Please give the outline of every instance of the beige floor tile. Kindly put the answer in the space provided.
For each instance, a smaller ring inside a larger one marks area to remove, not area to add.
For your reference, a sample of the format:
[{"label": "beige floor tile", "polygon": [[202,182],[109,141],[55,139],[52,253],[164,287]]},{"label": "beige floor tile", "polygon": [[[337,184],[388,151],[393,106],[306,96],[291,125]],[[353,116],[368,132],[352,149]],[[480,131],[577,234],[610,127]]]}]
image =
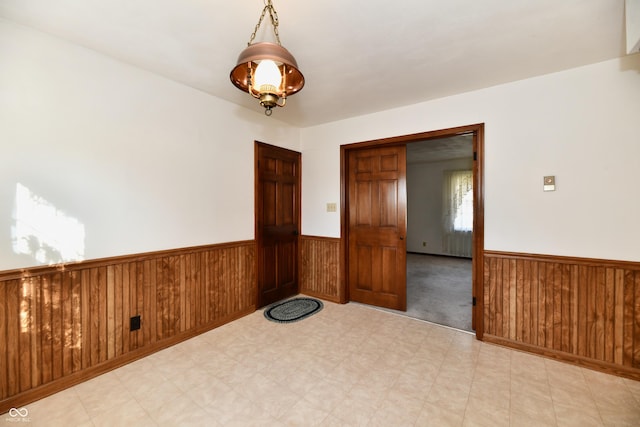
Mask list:
[{"label": "beige floor tile", "polygon": [[329,414],[319,425],[319,426],[324,427],[351,427],[351,424],[348,422]]},{"label": "beige floor tile", "polygon": [[376,407],[370,402],[348,395],[335,406],[331,412],[332,415],[354,427],[359,426],[366,426],[374,414]]},{"label": "beige floor tile", "polygon": [[213,374],[207,370],[200,367],[196,367],[186,371],[181,372],[167,378],[167,380],[174,384],[181,392],[187,392],[198,387],[209,384],[215,381],[221,381]]},{"label": "beige floor tile", "polygon": [[594,403],[592,406],[587,406],[579,404],[570,405],[562,402],[554,402],[554,407],[556,415],[556,419],[558,427],[600,427],[604,426],[602,419],[598,410]]},{"label": "beige floor tile", "polygon": [[550,394],[554,402],[568,405],[586,407],[588,408],[595,407],[596,401],[589,388],[584,385],[578,384],[574,385],[563,384],[550,387]]},{"label": "beige floor tile", "polygon": [[290,427],[312,427],[321,425],[329,415],[329,413],[319,409],[310,403],[303,399],[301,399],[287,411],[278,420],[278,425]]},{"label": "beige floor tile", "polygon": [[511,399],[511,414],[515,413],[524,415],[524,418],[528,417],[532,419],[537,419],[544,425],[555,425],[556,423],[555,412],[552,399],[548,396],[542,398],[528,394],[512,394]]},{"label": "beige floor tile", "polygon": [[482,426],[509,426],[510,414],[509,409],[504,407],[500,402],[493,402],[485,400],[470,398],[464,412],[464,418],[463,425]]},{"label": "beige floor tile", "polygon": [[392,405],[385,405],[376,411],[368,421],[367,426],[374,427],[387,427],[391,426],[398,427],[414,427],[416,424],[417,418],[419,414],[408,413],[404,412]]},{"label": "beige floor tile", "polygon": [[154,387],[155,389],[146,393],[134,394],[136,400],[146,411],[150,413],[163,410],[168,406],[170,406],[176,397],[182,394],[182,391],[171,382],[170,381],[166,381]]},{"label": "beige floor tile", "polygon": [[276,420],[269,415],[264,413],[263,409],[256,403],[232,390],[220,396],[205,407],[203,409],[210,414],[215,421],[222,426],[241,425],[252,425],[251,423],[258,425],[269,425],[265,422],[270,421],[272,426],[277,425]]},{"label": "beige floor tile", "polygon": [[636,405],[632,406],[610,407],[603,408],[599,407],[601,417],[605,425],[605,426],[618,427],[637,427],[640,423],[640,407]]},{"label": "beige floor tile", "polygon": [[267,414],[277,419],[282,417],[288,413],[290,409],[303,399],[302,397],[285,389],[280,390],[274,389],[268,394],[264,395],[257,401],[253,400],[262,409],[263,413]]},{"label": "beige floor tile", "polygon": [[118,370],[114,371],[114,372],[122,384],[134,397],[139,396],[146,396],[168,381],[164,375],[150,366],[148,369],[141,370],[137,372],[130,372],[126,375],[119,373]]},{"label": "beige floor tile", "polygon": [[227,396],[233,397],[235,394],[234,390],[227,384],[221,380],[216,378],[209,382],[198,386],[183,392],[187,395],[196,403],[202,407],[205,408],[211,405],[219,404]]},{"label": "beige floor tile", "polygon": [[210,426],[215,427],[219,425],[212,415],[204,410],[185,394],[176,394],[171,400],[160,407],[151,410],[147,408],[147,412],[154,421],[160,426]]},{"label": "beige floor tile", "polygon": [[551,395],[551,388],[546,379],[541,380],[537,379],[533,380],[515,376],[511,377],[511,393],[522,395],[529,395],[541,398],[550,397]]},{"label": "beige floor tile", "polygon": [[12,411],[12,414],[7,413],[0,416],[0,425],[10,425],[14,427],[25,426],[23,427],[48,426],[76,426],[90,421],[90,418],[74,389],[68,389],[44,399],[35,402],[16,409],[20,411]]},{"label": "beige floor tile", "polygon": [[518,412],[512,411],[510,414],[510,425],[516,427],[556,427],[556,423],[554,419],[553,423],[548,420],[544,420],[534,415]]},{"label": "beige floor tile", "polygon": [[464,411],[452,411],[432,403],[426,401],[415,423],[416,427],[457,427],[462,426],[464,415]]},{"label": "beige floor tile", "polygon": [[309,372],[299,371],[292,371],[290,367],[289,369],[280,372],[280,376],[283,378],[280,384],[288,390],[300,396],[304,396],[315,387],[317,382],[323,379],[315,376]]},{"label": "beige floor tile", "polygon": [[640,405],[640,380],[637,381],[625,378],[624,380],[624,384],[626,385],[628,389],[636,399],[637,400],[639,405]]},{"label": "beige floor tile", "polygon": [[145,410],[135,401],[131,401],[126,404],[114,407],[110,410],[97,415],[91,419],[92,422],[95,427],[111,427],[121,425],[133,425],[143,427],[151,427],[157,425]]},{"label": "beige floor tile", "polygon": [[135,400],[133,396],[114,373],[110,372],[80,384],[74,387],[89,416],[93,418],[103,413],[108,412],[121,407],[125,407],[131,402]]},{"label": "beige floor tile", "polygon": [[348,391],[342,384],[328,381],[324,379],[320,379],[316,381],[315,386],[306,393],[303,397],[304,399],[319,409],[330,413],[334,408],[344,400]]},{"label": "beige floor tile", "polygon": [[426,394],[412,393],[408,393],[394,386],[389,392],[383,400],[379,402],[377,406],[379,415],[386,413],[391,416],[395,416],[397,419],[410,420],[415,421],[420,414],[426,400]]},{"label": "beige floor tile", "polygon": [[511,394],[509,386],[509,382],[492,380],[490,377],[483,377],[479,379],[475,379],[471,386],[469,398],[478,401],[485,401],[502,408],[500,409],[510,410],[511,400]]},{"label": "beige floor tile", "polygon": [[[356,304],[339,305],[327,302],[323,311],[305,321],[287,325],[268,322],[260,311],[27,406],[32,425],[93,427],[101,425],[218,426],[309,426],[482,426],[637,426],[640,418],[640,382],[628,380],[478,341],[471,335]],[[15,425],[4,413],[0,418],[0,426]]]},{"label": "beige floor tile", "polygon": [[445,409],[455,412],[464,412],[468,401],[470,390],[470,386],[453,383],[438,383],[436,380],[430,391],[426,398],[426,401],[433,404],[438,405]]}]

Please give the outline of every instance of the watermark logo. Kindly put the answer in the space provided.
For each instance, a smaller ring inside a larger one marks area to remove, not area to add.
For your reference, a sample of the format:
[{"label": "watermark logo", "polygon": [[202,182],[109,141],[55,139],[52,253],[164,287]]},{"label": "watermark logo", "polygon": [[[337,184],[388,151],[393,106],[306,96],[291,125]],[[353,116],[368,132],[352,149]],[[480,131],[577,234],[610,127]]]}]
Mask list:
[{"label": "watermark logo", "polygon": [[29,413],[28,409],[25,407],[20,408],[12,408],[8,411],[9,418],[5,418],[7,422],[31,422],[30,418],[28,417]]}]

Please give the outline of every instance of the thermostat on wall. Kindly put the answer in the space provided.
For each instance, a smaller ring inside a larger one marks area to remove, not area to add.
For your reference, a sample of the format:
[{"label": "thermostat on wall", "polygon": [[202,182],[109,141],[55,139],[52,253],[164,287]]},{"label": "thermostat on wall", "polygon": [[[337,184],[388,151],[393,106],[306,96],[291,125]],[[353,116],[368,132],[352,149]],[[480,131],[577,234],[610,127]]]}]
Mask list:
[{"label": "thermostat on wall", "polygon": [[543,186],[543,191],[555,191],[555,176],[546,176],[544,177]]}]

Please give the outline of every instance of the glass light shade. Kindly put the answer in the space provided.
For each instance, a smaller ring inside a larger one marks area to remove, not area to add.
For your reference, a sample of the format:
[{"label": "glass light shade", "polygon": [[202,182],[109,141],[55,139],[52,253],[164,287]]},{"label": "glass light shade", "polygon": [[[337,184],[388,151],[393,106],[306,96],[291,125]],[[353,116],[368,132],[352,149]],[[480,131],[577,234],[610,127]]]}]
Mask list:
[{"label": "glass light shade", "polygon": [[255,89],[261,93],[276,93],[280,88],[282,81],[282,76],[280,70],[274,61],[270,60],[262,60],[258,65],[255,72],[253,86]]}]

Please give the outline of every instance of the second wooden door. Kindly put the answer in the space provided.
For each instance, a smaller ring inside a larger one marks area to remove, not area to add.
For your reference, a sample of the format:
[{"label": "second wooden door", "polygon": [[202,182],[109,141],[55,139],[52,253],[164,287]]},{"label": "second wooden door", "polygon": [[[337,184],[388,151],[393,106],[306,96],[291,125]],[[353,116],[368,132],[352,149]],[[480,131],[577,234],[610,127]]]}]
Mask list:
[{"label": "second wooden door", "polygon": [[405,311],[406,305],[406,146],[393,146],[381,148],[367,148],[350,150],[348,166],[348,214],[349,224],[348,247],[348,275],[350,300],[383,307]]},{"label": "second wooden door", "polygon": [[261,143],[256,143],[256,235],[258,255],[258,308],[296,294],[298,290],[298,242],[300,215],[300,153]]}]

